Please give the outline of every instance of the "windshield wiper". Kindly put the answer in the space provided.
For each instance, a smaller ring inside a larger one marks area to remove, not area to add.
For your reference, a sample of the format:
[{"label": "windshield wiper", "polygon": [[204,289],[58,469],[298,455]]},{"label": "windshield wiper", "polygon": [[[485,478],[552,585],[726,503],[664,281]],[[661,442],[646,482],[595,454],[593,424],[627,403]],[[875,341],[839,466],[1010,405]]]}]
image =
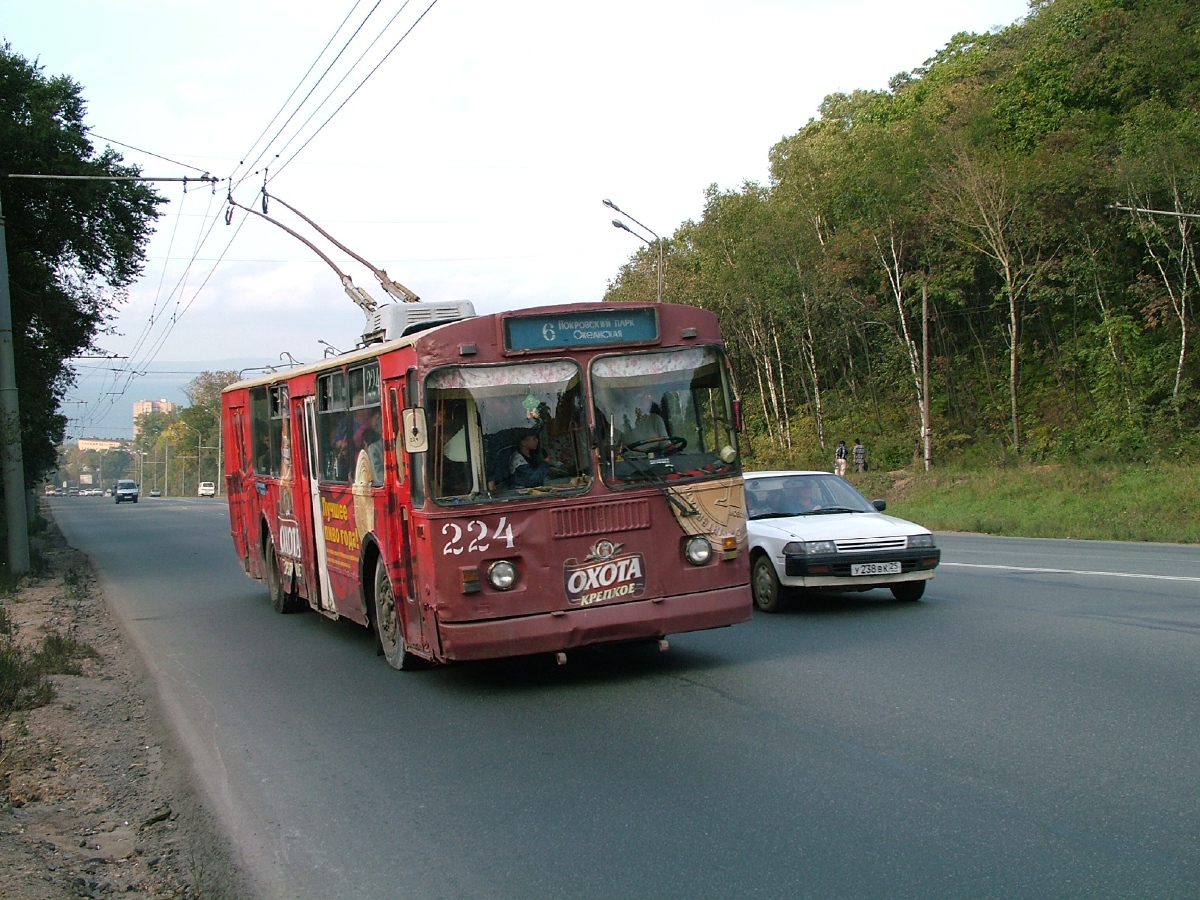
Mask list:
[{"label": "windshield wiper", "polygon": [[825,507],[812,511],[812,514],[823,514],[846,513],[862,512],[863,510],[837,506],[832,506],[830,507]]},{"label": "windshield wiper", "polygon": [[699,510],[687,500],[674,493],[664,479],[650,468],[643,468],[638,465],[639,460],[627,459],[624,461],[631,466],[636,473],[644,476],[646,480],[660,490],[668,501],[681,515],[690,517],[699,515]]}]

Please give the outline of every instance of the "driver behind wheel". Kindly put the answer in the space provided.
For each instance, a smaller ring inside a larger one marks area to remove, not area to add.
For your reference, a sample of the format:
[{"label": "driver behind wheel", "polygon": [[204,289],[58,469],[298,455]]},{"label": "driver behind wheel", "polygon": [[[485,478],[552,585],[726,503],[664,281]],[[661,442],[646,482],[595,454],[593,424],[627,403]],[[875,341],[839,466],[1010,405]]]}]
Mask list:
[{"label": "driver behind wheel", "polygon": [[617,443],[624,446],[648,442],[666,441],[670,434],[663,419],[655,410],[655,399],[649,389],[643,389],[628,398],[629,404],[621,415],[617,417]]}]

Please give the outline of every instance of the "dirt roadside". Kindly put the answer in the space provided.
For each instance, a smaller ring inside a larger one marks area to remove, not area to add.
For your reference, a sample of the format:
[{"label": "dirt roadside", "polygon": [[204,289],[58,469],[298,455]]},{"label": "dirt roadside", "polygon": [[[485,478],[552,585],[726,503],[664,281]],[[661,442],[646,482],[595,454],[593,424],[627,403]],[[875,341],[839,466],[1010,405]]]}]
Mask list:
[{"label": "dirt roadside", "polygon": [[0,638],[32,652],[47,635],[57,634],[96,649],[96,658],[79,658],[80,675],[50,675],[56,695],[47,705],[12,713],[0,726],[0,897],[10,900],[54,900],[83,897],[175,898],[221,900],[253,896],[234,866],[232,853],[190,781],[189,769],[159,714],[155,694],[131,641],[127,640],[105,602],[87,557],[70,547],[52,522],[31,540],[34,572],[0,601],[10,632]]}]

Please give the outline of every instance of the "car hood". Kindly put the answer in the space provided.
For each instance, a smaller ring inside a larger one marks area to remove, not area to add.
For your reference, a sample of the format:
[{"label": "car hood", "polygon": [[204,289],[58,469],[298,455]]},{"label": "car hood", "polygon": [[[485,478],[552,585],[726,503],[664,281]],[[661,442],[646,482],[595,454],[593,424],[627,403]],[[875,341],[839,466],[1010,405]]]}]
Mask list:
[{"label": "car hood", "polygon": [[930,533],[928,529],[905,520],[879,513],[863,513],[816,514],[803,516],[754,520],[746,523],[751,535],[792,540],[838,540],[922,534]]}]

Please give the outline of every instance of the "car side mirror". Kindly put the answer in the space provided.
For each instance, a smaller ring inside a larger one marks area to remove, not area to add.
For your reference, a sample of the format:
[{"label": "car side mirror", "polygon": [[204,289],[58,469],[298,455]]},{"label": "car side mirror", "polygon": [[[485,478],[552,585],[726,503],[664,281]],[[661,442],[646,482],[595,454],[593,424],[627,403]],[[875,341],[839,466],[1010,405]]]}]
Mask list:
[{"label": "car side mirror", "polygon": [[872,505],[876,511],[882,512],[886,510],[887,505],[885,500],[881,499],[877,499],[872,501]]}]

